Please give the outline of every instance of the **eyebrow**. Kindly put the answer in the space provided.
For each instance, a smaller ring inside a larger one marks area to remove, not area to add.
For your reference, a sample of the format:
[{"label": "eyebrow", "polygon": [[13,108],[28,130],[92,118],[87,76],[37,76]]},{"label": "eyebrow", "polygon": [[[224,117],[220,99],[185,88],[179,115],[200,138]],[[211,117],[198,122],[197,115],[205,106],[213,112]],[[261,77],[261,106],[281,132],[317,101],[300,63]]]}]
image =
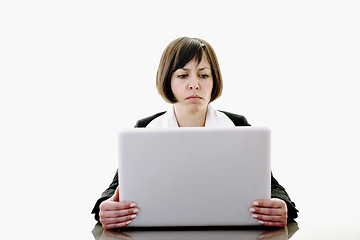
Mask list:
[{"label": "eyebrow", "polygon": [[[203,67],[201,68],[197,69],[200,71],[207,69],[210,70],[212,70],[208,67]],[[187,71],[190,69],[188,68],[183,68],[181,69]]]}]

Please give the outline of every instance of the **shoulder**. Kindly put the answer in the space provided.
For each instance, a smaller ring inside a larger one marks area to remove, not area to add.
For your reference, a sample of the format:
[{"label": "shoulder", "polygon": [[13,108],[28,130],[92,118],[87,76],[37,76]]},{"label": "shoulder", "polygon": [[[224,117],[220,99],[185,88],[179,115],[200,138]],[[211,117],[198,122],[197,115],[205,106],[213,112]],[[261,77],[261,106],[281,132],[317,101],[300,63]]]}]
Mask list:
[{"label": "shoulder", "polygon": [[228,117],[229,117],[231,121],[236,125],[234,126],[251,126],[248,122],[246,118],[242,115],[240,115],[224,111],[219,110],[219,112],[225,113],[224,114]]},{"label": "shoulder", "polygon": [[138,128],[145,127],[153,120],[158,117],[166,113],[166,111],[158,113],[157,113],[148,117],[138,120],[135,126],[136,127]]}]

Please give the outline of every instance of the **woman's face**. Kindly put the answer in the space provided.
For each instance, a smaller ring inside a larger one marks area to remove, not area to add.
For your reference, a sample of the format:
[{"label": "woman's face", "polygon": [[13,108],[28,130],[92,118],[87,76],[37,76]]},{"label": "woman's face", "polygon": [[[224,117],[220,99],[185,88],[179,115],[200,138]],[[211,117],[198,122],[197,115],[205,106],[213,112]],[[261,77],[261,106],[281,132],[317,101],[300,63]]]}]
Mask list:
[{"label": "woman's face", "polygon": [[177,101],[175,105],[177,108],[185,111],[194,112],[204,110],[207,106],[211,98],[211,94],[213,86],[213,81],[210,64],[204,56],[199,64],[198,64],[196,60],[194,59],[189,62],[182,68],[177,70],[172,74],[171,81],[171,88],[175,97]]}]

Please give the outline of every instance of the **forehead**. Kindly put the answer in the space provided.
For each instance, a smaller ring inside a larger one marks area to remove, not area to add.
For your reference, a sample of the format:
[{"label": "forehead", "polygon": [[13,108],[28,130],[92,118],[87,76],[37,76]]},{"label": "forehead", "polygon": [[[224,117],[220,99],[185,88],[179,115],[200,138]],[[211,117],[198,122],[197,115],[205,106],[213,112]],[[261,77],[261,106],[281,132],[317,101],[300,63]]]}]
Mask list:
[{"label": "forehead", "polygon": [[192,60],[185,64],[183,68],[181,68],[186,70],[191,68],[204,69],[209,69],[210,71],[210,64],[207,59],[206,57],[203,57],[199,63],[194,57]]}]

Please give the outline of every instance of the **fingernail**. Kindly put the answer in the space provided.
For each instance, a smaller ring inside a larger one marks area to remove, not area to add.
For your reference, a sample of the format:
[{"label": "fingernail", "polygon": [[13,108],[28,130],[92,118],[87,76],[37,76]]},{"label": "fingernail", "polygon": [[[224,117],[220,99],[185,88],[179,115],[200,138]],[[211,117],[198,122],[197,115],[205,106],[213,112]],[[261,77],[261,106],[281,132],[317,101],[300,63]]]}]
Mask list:
[{"label": "fingernail", "polygon": [[134,209],[133,212],[134,213],[136,213],[140,211],[138,209]]},{"label": "fingernail", "polygon": [[256,206],[260,205],[259,204],[259,202],[255,201],[253,204]]},{"label": "fingernail", "polygon": [[133,221],[127,221],[126,223],[127,225],[131,223]]},{"label": "fingernail", "polygon": [[135,203],[131,203],[130,206],[131,207],[135,207],[137,205]]},{"label": "fingernail", "polygon": [[251,216],[256,219],[258,218],[258,215],[254,214]]},{"label": "fingernail", "polygon": [[264,224],[264,222],[260,220],[259,222],[260,224]]},{"label": "fingernail", "polygon": [[131,219],[137,218],[136,217],[135,213],[134,215],[131,215]]},{"label": "fingernail", "polygon": [[255,209],[254,208],[250,208],[250,212],[255,212]]}]

